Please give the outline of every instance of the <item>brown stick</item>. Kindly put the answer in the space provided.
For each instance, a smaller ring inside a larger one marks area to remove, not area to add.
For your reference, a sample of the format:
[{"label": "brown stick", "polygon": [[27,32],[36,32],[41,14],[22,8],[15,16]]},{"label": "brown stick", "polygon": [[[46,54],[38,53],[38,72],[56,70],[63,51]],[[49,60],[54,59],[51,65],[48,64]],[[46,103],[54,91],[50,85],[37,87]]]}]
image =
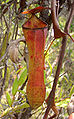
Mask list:
[{"label": "brown stick", "polygon": [[54,35],[55,39],[62,37],[66,35],[66,33],[65,33],[60,30],[58,21],[56,15],[56,0],[52,0],[51,3],[51,7],[52,19],[54,31]]},{"label": "brown stick", "polygon": [[[50,109],[54,107],[53,106],[55,107],[55,94],[57,83],[59,76],[62,65],[62,63],[64,56],[66,45],[67,38],[68,37],[64,36],[62,42],[62,44],[60,52],[58,64],[55,76],[52,89],[47,99],[46,98],[47,108],[45,114],[43,118],[43,119],[47,119],[48,114]],[[66,23],[64,30],[66,33],[68,31],[69,33],[69,29],[72,21],[74,11],[73,7],[74,8],[73,6],[72,6],[70,14],[67,22]]]},{"label": "brown stick", "polygon": [[[67,35],[70,37],[73,42],[74,42],[74,40],[70,35],[67,30],[65,31],[64,29],[64,32],[61,31],[59,27],[59,25],[56,14],[56,0],[52,0],[51,3],[51,7],[52,19],[54,32],[54,37],[55,39],[63,37]],[[70,26],[69,24],[68,27]],[[73,13],[74,15],[74,12]]]}]

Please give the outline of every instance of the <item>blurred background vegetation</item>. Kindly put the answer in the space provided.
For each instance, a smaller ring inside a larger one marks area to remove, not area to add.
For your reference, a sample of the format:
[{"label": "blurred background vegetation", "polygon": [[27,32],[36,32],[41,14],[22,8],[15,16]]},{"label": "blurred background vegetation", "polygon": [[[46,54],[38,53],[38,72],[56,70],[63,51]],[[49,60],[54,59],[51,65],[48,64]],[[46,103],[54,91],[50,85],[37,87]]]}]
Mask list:
[{"label": "blurred background vegetation", "polygon": [[[22,26],[25,21],[31,16],[27,15],[22,15],[21,13],[22,11],[26,11],[28,9],[32,9],[39,6],[46,6],[51,7],[51,0],[0,0],[0,111],[1,119],[29,119],[27,118],[36,119],[42,119],[46,108],[46,104],[44,101],[43,105],[36,110],[31,110],[27,102],[26,91],[27,73],[27,69],[26,54],[24,54],[26,48],[25,41],[23,42],[25,43],[21,42],[16,46],[17,45],[14,46],[12,55],[14,56],[15,63],[11,60],[10,53],[11,55],[10,48],[8,51],[8,48],[10,43],[19,39],[24,39],[23,37]],[[74,92],[74,72],[73,74],[74,68],[74,45],[72,41],[69,37],[67,37],[67,41],[65,53],[59,78],[56,91],[56,95],[55,99],[56,105],[59,111],[59,113],[58,117],[55,118],[57,119],[67,119],[68,117],[67,107],[70,100],[71,96]],[[56,39],[53,43],[46,56],[45,61],[45,69],[46,69],[44,73],[45,77],[44,79],[46,87],[46,97],[48,96],[52,88],[54,78],[57,67],[58,60],[60,48],[61,48],[61,44],[62,38],[58,39]],[[65,24],[68,18],[73,0],[60,0],[59,5],[59,12],[58,19],[60,27],[63,31]],[[38,17],[43,20],[48,24],[48,28],[49,28],[45,46],[45,50],[46,50],[54,36],[53,33],[52,21],[51,16],[51,11],[49,10],[45,10],[40,13],[37,14]],[[69,31],[71,36],[74,38],[74,20],[73,18]],[[53,114],[52,109],[48,115]],[[19,49],[18,51],[16,50]]]}]

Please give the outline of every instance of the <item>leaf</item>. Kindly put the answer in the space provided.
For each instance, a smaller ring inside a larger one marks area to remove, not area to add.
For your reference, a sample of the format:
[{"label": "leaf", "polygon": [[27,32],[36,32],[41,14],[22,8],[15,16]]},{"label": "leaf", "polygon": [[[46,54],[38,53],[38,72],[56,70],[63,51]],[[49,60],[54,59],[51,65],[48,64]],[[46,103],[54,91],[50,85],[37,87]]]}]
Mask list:
[{"label": "leaf", "polygon": [[74,92],[74,85],[73,85],[70,91],[69,97],[70,96],[71,98],[71,96]]},{"label": "leaf", "polygon": [[26,67],[21,67],[23,68],[18,69],[16,73],[18,73]]},{"label": "leaf", "polygon": [[25,69],[22,73],[18,81],[18,85],[20,86],[21,85],[25,82],[27,74],[27,69]]},{"label": "leaf", "polygon": [[16,106],[16,109],[21,109],[30,107],[31,106],[27,103],[23,103],[23,104]]},{"label": "leaf", "polygon": [[11,107],[7,108],[5,111],[4,110],[0,116],[1,118],[7,115],[8,114],[13,114],[14,112],[19,110],[20,109],[27,108],[31,106],[27,103],[23,103],[14,107]]},{"label": "leaf", "polygon": [[17,78],[15,79],[12,87],[12,94],[15,95],[18,90],[18,87],[22,85],[25,81],[27,74],[27,69],[25,69],[22,73],[18,81]]},{"label": "leaf", "polygon": [[12,90],[12,94],[15,95],[18,90],[18,82],[17,78],[16,78],[13,83]]},{"label": "leaf", "polygon": [[52,66],[48,60],[47,61],[50,67],[50,77],[52,73]]},{"label": "leaf", "polygon": [[4,90],[6,90],[8,87],[8,85],[10,77],[10,70],[7,66],[7,70],[6,77]]},{"label": "leaf", "polygon": [[68,79],[64,76],[64,80],[65,79],[67,83],[69,83]]},{"label": "leaf", "polygon": [[4,78],[4,69],[2,69],[2,78]]},{"label": "leaf", "polygon": [[61,107],[66,108],[70,100],[71,99],[66,99],[64,100],[59,101],[61,102],[56,103],[56,105]]},{"label": "leaf", "polygon": [[24,94],[26,93],[22,90],[18,90],[18,92],[22,92],[20,93]]},{"label": "leaf", "polygon": [[3,40],[1,52],[1,58],[5,53],[7,45],[7,41],[8,41],[11,35],[11,33],[10,31],[8,35],[6,31],[5,36]]},{"label": "leaf", "polygon": [[12,104],[12,102],[9,92],[6,92],[6,98],[9,105],[10,107]]}]

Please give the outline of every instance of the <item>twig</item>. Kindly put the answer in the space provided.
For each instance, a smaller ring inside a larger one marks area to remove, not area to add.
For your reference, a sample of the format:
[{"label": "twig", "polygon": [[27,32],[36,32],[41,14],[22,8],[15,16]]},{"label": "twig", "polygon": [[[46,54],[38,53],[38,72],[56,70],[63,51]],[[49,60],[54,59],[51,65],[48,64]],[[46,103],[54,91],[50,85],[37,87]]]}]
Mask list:
[{"label": "twig", "polygon": [[9,30],[8,24],[5,18],[4,14],[2,14],[3,17],[5,22],[6,28]]},{"label": "twig", "polygon": [[44,55],[46,56],[48,51],[53,43],[55,39],[54,38],[51,42]]},{"label": "twig", "polygon": [[15,0],[10,0],[9,2],[2,4],[1,2],[1,8],[2,14],[4,14],[8,11],[8,7],[10,7],[14,1]]}]

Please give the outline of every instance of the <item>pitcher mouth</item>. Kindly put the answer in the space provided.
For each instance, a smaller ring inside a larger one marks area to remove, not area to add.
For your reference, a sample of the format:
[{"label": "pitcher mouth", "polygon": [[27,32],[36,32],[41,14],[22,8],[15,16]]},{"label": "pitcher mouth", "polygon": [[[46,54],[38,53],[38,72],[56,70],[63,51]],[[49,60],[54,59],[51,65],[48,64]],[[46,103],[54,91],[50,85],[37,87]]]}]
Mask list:
[{"label": "pitcher mouth", "polygon": [[23,29],[34,30],[36,30],[48,28],[48,24],[39,18],[35,15],[33,15],[28,19],[29,20],[25,22],[22,26]]},{"label": "pitcher mouth", "polygon": [[22,25],[23,30],[24,29],[33,30],[38,30],[47,28],[49,27],[37,28],[33,28],[25,27]]}]

